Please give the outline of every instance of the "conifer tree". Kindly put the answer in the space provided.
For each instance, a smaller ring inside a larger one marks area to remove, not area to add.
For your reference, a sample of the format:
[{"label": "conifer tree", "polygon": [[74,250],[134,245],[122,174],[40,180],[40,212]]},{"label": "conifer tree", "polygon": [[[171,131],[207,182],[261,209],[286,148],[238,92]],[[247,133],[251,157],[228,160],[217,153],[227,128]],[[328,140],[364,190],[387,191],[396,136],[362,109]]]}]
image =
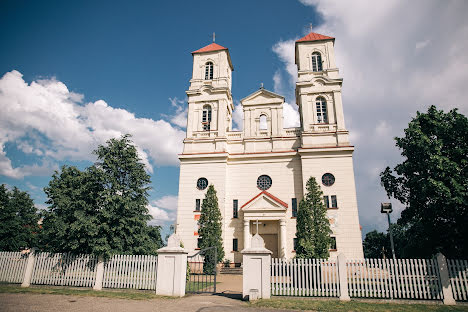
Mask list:
[{"label": "conifer tree", "polygon": [[325,206],[323,203],[323,194],[314,177],[310,177],[306,186],[307,193],[300,203],[297,217],[296,230],[297,243],[296,252],[296,257],[301,258],[329,258],[329,249],[331,242],[330,234],[332,233],[327,215],[327,211]]},{"label": "conifer tree", "polygon": [[215,260],[214,249],[206,250],[204,261],[204,265],[203,269],[205,273],[213,274],[215,269],[214,263],[220,263],[224,257],[224,253],[222,237],[222,219],[218,204],[218,200],[215,189],[213,185],[209,185],[205,198],[202,203],[200,218],[198,222],[199,226],[199,233],[201,241],[200,244],[200,248],[202,249],[210,247],[216,247],[216,251],[217,255]]}]

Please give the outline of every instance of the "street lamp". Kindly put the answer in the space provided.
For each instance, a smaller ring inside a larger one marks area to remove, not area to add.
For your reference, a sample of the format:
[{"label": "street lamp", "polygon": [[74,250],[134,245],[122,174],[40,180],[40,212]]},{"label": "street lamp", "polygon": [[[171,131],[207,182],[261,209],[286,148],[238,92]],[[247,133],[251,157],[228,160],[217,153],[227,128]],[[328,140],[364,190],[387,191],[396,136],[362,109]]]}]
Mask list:
[{"label": "street lamp", "polygon": [[394,248],[394,245],[392,231],[391,225],[390,214],[392,211],[392,204],[390,203],[381,203],[381,213],[386,213],[388,218],[389,230],[391,246],[392,251],[393,259],[396,259]]}]

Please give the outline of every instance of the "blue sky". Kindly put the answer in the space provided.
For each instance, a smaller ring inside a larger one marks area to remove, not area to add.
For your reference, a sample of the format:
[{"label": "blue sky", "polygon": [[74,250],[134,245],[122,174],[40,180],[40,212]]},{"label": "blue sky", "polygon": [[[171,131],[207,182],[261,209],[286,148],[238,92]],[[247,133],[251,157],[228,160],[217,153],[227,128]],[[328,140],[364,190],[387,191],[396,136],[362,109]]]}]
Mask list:
[{"label": "blue sky", "polygon": [[[344,79],[343,96],[346,123],[356,150],[354,159],[360,219],[364,232],[374,229],[385,230],[385,218],[378,213],[379,202],[387,200],[378,180],[378,172],[400,160],[392,138],[400,134],[417,110],[424,110],[432,103],[443,109],[459,108],[462,113],[467,114],[468,55],[468,23],[463,13],[468,11],[466,1],[381,1],[377,7],[374,2],[366,0],[353,1],[287,0],[281,1],[167,1],[37,1],[1,1],[0,6],[0,36],[2,40],[0,55],[0,182],[16,186],[31,193],[39,207],[44,208],[45,195],[41,189],[47,184],[53,171],[64,164],[86,167],[93,161],[92,150],[110,137],[131,131],[151,173],[153,184],[150,200],[152,213],[165,228],[174,220],[178,181],[177,156],[184,136],[185,94],[191,74],[192,60],[190,52],[211,43],[212,33],[216,31],[216,42],[229,48],[235,70],[233,74],[233,94],[236,102],[258,88],[261,82],[269,89],[286,96],[285,124],[294,125],[297,121],[294,100],[294,40],[305,35],[311,22],[316,32],[336,37],[337,64]],[[395,202],[397,213],[403,208]]]}]

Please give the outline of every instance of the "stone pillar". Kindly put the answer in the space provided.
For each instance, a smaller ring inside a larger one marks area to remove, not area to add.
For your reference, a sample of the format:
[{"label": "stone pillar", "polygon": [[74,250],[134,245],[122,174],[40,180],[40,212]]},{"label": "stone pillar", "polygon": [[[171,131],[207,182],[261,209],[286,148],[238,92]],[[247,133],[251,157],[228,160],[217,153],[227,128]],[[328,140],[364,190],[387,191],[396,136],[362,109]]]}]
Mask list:
[{"label": "stone pillar", "polygon": [[244,249],[249,248],[250,246],[250,220],[245,220],[244,218]]},{"label": "stone pillar", "polygon": [[94,290],[98,290],[98,291],[102,290],[102,286],[104,271],[104,262],[103,257],[99,256],[96,271],[96,278],[95,283],[93,287]]},{"label": "stone pillar", "polygon": [[270,280],[270,276],[271,254],[273,253],[264,247],[264,241],[258,233],[253,236],[250,248],[245,249],[240,252],[243,254],[243,299],[257,299],[261,298],[266,299],[270,298],[271,289]]},{"label": "stone pillar", "polygon": [[167,246],[158,250],[158,264],[157,271],[156,294],[177,297],[183,297],[185,294],[186,272],[187,266],[187,253],[180,245],[180,240],[177,234],[173,234],[169,237]]},{"label": "stone pillar", "polygon": [[29,253],[28,256],[26,268],[21,287],[29,287],[30,285],[33,271],[35,262],[35,256],[36,248],[32,248]]},{"label": "stone pillar", "polygon": [[279,221],[280,225],[280,257],[282,258],[286,258],[286,243],[287,245],[286,238],[286,220],[282,219]]},{"label": "stone pillar", "polygon": [[447,262],[445,257],[442,253],[438,253],[436,257],[438,266],[439,273],[441,281],[443,296],[443,303],[446,305],[455,305],[456,303],[454,299],[452,289],[448,272],[448,267]]},{"label": "stone pillar", "polygon": [[340,287],[340,300],[343,301],[350,301],[350,297],[348,291],[347,270],[346,258],[344,254],[340,253],[337,258],[338,271]]}]

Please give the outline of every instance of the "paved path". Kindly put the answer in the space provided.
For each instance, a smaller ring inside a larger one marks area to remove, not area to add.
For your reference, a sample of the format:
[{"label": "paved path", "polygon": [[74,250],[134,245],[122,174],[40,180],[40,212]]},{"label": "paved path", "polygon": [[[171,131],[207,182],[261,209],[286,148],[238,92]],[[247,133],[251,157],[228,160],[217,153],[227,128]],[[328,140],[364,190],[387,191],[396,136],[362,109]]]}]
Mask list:
[{"label": "paved path", "polygon": [[281,311],[274,309],[258,309],[247,307],[248,304],[239,300],[217,295],[193,295],[178,299],[127,300],[123,299],[71,296],[39,294],[16,294],[0,293],[0,311],[5,312],[31,312],[29,311],[40,312],[44,311],[59,312],[67,311],[74,312],[119,312],[174,311],[192,312],[199,311],[207,312],[214,311],[221,311],[225,312],[236,311],[260,311],[265,312],[269,311],[276,312]]}]

